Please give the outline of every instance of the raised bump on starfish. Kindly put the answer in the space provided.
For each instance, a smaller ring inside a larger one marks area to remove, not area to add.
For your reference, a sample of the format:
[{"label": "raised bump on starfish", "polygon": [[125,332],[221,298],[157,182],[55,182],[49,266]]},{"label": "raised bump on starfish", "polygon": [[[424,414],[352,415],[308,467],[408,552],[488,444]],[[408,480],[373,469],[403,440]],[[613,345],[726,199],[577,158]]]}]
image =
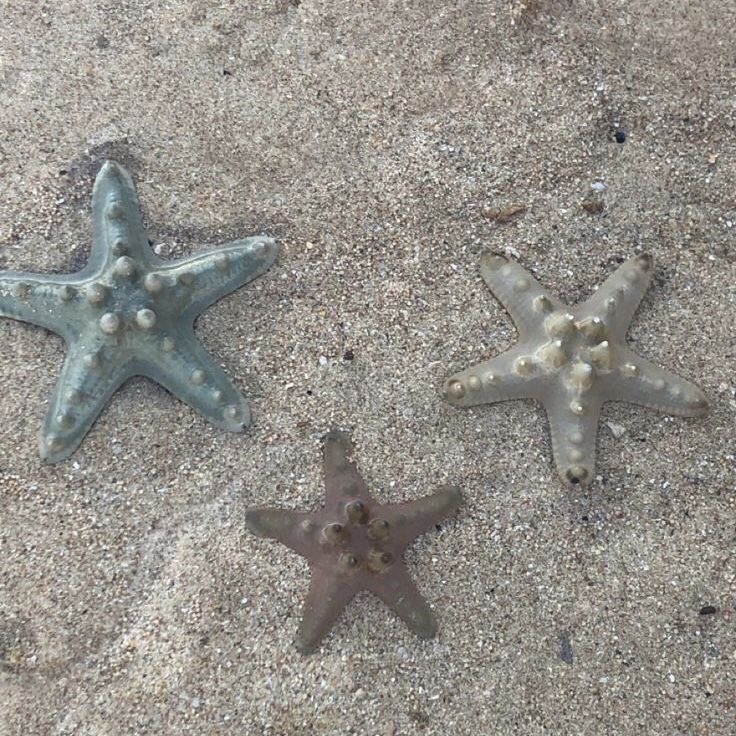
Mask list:
[{"label": "raised bump on starfish", "polygon": [[302,652],[312,651],[330,628],[348,602],[361,590],[368,590],[384,600],[418,636],[431,637],[436,631],[436,623],[428,604],[416,588],[404,563],[403,554],[408,544],[457,508],[460,502],[460,492],[454,488],[446,488],[428,497],[402,504],[380,505],[373,499],[349,455],[353,448],[348,434],[333,431],[326,436],[324,446],[324,470],[326,486],[326,506],[317,512],[307,513],[276,509],[249,509],[246,516],[247,526],[257,535],[276,539],[308,559],[312,576],[297,637],[297,646]]},{"label": "raised bump on starfish", "polygon": [[76,449],[114,391],[131,375],[145,375],[157,381],[221,428],[240,432],[250,421],[248,404],[197,339],[191,326],[199,313],[211,303],[268,270],[279,250],[273,240],[266,237],[250,238],[173,262],[162,261],[150,247],[143,225],[135,189],[129,174],[118,164],[109,160],[102,166],[94,184],[92,199],[93,238],[89,262],[77,274],[49,275],[0,272],[0,315],[36,324],[62,335],[70,349],[50,402],[48,414],[39,434],[39,454],[50,463],[65,459]]},{"label": "raised bump on starfish", "polygon": [[[709,408],[703,392],[693,384],[639,357],[626,345],[625,338],[629,323],[651,279],[653,264],[651,256],[643,255],[628,260],[587,300],[570,308],[548,293],[519,264],[508,264],[503,256],[485,254],[482,260],[481,271],[491,290],[508,310],[519,330],[519,341],[506,352],[474,367],[451,376],[445,384],[445,397],[456,406],[469,406],[518,398],[535,398],[544,404],[551,427],[553,456],[560,476],[567,484],[588,483],[593,476],[595,464],[595,443],[601,406],[607,400],[628,401],[678,415],[693,416],[705,414]],[[492,381],[483,380],[488,373],[494,377]]]}]

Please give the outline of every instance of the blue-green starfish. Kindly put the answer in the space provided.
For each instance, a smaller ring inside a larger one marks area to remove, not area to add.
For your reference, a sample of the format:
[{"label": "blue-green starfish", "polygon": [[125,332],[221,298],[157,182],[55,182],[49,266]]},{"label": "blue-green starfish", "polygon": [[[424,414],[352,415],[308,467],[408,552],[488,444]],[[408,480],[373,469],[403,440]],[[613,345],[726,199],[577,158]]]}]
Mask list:
[{"label": "blue-green starfish", "polygon": [[141,374],[155,380],[218,426],[230,431],[242,431],[250,422],[250,412],[246,401],[198,341],[193,329],[194,320],[209,305],[266,271],[274,261],[279,249],[272,238],[254,237],[229,243],[210,251],[171,262],[162,261],[149,247],[134,186],[128,172],[114,161],[104,163],[95,181],[92,198],[93,235],[90,259],[80,273],[51,275],[0,271],[0,315],[38,325],[61,335],[68,344],[67,358],[49,404],[47,416],[38,436],[41,458],[55,463],[72,455],[116,389],[130,377]]}]

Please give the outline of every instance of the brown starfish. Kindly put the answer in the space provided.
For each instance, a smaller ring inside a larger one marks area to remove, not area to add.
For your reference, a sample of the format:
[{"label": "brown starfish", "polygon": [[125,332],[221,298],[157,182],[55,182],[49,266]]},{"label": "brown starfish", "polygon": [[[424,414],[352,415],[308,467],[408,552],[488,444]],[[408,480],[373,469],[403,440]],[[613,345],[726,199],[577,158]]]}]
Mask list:
[{"label": "brown starfish", "polygon": [[437,624],[428,604],[416,587],[403,560],[403,552],[411,542],[457,508],[460,501],[459,489],[445,488],[430,496],[407,503],[380,505],[370,496],[366,484],[349,458],[353,445],[347,432],[331,431],[326,435],[324,447],[324,468],[326,492],[326,507],[313,513],[270,508],[250,509],[246,516],[248,527],[258,536],[275,538],[309,560],[312,576],[296,641],[298,649],[306,653],[315,649],[348,603],[359,591],[367,590],[379,597],[420,637],[430,638],[436,634]]}]

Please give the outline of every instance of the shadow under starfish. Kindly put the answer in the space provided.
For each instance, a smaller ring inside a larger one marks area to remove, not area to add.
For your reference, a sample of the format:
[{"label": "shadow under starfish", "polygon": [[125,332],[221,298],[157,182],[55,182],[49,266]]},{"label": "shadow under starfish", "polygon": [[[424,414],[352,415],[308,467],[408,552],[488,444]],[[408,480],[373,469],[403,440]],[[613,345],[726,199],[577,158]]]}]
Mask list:
[{"label": "shadow under starfish", "polygon": [[465,407],[516,399],[536,399],[544,405],[550,423],[553,454],[560,477],[568,484],[588,483],[593,477],[597,431],[601,407],[607,401],[626,401],[681,416],[699,416],[708,412],[708,403],[702,391],[695,385],[637,355],[626,343],[626,334],[634,313],[650,282],[653,269],[653,258],[647,254],[631,258],[615,271],[589,299],[570,308],[542,286],[521,265],[489,252],[481,259],[481,273],[489,288],[510,314],[518,330],[518,342],[504,353],[452,376],[445,383],[445,396],[452,404]]},{"label": "shadow under starfish", "polygon": [[74,452],[116,389],[132,376],[141,375],[152,378],[224,430],[240,431],[250,424],[250,411],[245,400],[198,340],[192,327],[197,316],[211,304],[269,269],[279,251],[274,239],[254,236],[169,263],[159,258],[148,244],[133,183],[124,167],[107,160],[96,177],[92,198],[93,237],[89,261],[81,272],[64,275],[0,272],[0,315],[32,323],[61,335],[68,345],[67,358],[49,403],[48,415],[39,433],[39,453],[48,463],[63,460]]},{"label": "shadow under starfish", "polygon": [[296,641],[299,649],[306,653],[314,650],[348,603],[359,591],[366,590],[381,598],[419,637],[430,638],[436,634],[437,624],[428,604],[415,585],[403,559],[404,549],[418,537],[460,506],[460,491],[454,488],[445,488],[434,494],[412,502],[382,505],[371,498],[366,484],[349,458],[353,445],[347,433],[332,430],[324,440],[324,471],[326,491],[326,506],[319,511],[306,513],[282,509],[261,508],[248,510],[246,517],[247,525],[257,536],[274,538],[306,558],[310,564],[311,580]]}]

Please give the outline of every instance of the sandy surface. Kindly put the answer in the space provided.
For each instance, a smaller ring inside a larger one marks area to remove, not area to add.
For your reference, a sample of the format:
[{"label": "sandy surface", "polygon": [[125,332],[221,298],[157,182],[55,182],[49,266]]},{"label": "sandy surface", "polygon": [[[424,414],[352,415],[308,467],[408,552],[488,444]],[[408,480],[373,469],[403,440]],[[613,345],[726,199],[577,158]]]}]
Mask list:
[{"label": "sandy surface", "polygon": [[[0,1],[0,268],[69,272],[83,264],[89,247],[91,178],[106,155],[122,161],[136,178],[150,236],[164,255],[183,255],[239,235],[269,232],[283,244],[278,262],[268,274],[206,311],[197,332],[253,404],[254,426],[244,436],[222,433],[150,381],[136,379],[119,391],[71,462],[45,468],[38,460],[35,436],[64,356],[63,342],[37,328],[0,320],[0,732],[1,736],[232,735],[594,734],[731,735],[736,714],[735,413],[736,183],[736,17],[731,0],[445,2],[129,0]],[[571,303],[583,298],[626,257],[646,250],[657,258],[655,279],[632,325],[630,340],[639,353],[701,384],[713,403],[707,419],[676,419],[619,403],[603,409],[596,480],[589,488],[567,491],[556,479],[543,412],[532,403],[518,402],[467,410],[452,409],[438,395],[445,376],[506,348],[515,337],[510,320],[479,278],[478,257],[485,248],[505,249]],[[448,482],[462,486],[466,502],[456,517],[419,540],[406,559],[441,622],[438,639],[422,643],[373,598],[356,599],[317,654],[304,658],[291,644],[308,578],[306,563],[287,549],[246,533],[243,512],[256,503],[309,509],[321,503],[320,436],[333,425],[354,431],[359,466],[379,500],[412,499]],[[593,215],[581,207],[595,181],[605,183],[602,212]],[[488,219],[489,209],[517,203],[528,208],[506,224]]]}]

